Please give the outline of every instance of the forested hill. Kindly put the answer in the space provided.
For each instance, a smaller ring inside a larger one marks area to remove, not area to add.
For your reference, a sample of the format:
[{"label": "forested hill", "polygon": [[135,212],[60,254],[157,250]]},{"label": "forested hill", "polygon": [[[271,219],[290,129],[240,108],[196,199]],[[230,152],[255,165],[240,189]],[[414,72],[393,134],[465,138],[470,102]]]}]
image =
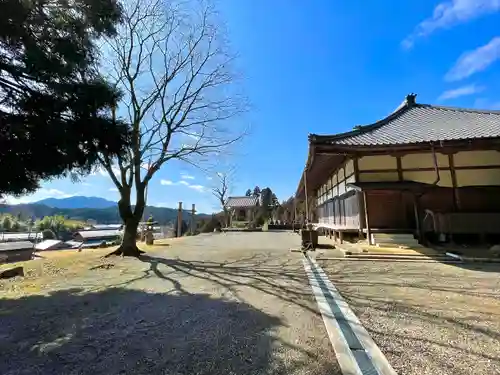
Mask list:
[{"label": "forested hill", "polygon": [[[120,223],[121,221],[117,207],[112,207],[99,209],[93,208],[60,208],[50,207],[46,205],[33,203],[35,204],[3,205],[0,206],[0,213],[8,213],[16,216],[20,215],[24,220],[34,216],[38,219],[45,216],[62,215],[69,219],[81,220],[84,221],[90,219],[96,220],[99,223],[105,224],[110,223]],[[158,207],[147,206],[145,210],[145,218],[152,214],[154,218],[161,225],[169,224],[175,222],[177,215],[177,210],[172,208]],[[190,218],[190,211],[183,211],[184,220]],[[211,216],[204,214],[198,214],[196,218],[206,218]]]}]

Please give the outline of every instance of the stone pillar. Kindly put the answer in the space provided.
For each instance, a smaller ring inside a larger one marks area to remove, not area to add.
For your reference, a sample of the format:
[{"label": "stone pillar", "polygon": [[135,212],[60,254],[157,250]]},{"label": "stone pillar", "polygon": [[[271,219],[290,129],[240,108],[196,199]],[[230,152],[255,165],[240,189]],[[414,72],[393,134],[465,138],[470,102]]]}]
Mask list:
[{"label": "stone pillar", "polygon": [[181,237],[182,235],[181,230],[182,232],[182,202],[179,202],[178,210],[177,223],[177,237]]}]

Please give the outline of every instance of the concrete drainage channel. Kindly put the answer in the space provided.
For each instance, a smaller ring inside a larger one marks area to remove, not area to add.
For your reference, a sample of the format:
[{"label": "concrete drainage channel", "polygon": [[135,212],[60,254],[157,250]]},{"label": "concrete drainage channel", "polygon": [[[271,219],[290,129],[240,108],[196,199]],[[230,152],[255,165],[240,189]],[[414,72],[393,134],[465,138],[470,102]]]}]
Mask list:
[{"label": "concrete drainage channel", "polygon": [[305,254],[303,260],[304,267],[324,322],[330,340],[333,347],[343,375],[396,375],[395,371],[388,362],[386,358],[361,324],[359,320],[316,261]]}]

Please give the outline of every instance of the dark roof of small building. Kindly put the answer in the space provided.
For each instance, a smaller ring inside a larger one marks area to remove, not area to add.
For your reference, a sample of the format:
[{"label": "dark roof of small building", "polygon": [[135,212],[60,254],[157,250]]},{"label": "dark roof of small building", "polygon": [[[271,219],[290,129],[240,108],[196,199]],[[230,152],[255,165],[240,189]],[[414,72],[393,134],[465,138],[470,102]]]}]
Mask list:
[{"label": "dark roof of small building", "polygon": [[59,247],[64,244],[63,243],[62,241],[58,240],[50,239],[48,239],[36,244],[35,245],[35,249],[40,250],[48,250],[55,247]]},{"label": "dark roof of small building", "polygon": [[123,224],[96,224],[91,226],[92,229],[90,230],[117,230],[122,228],[123,226]]},{"label": "dark roof of small building", "polygon": [[229,207],[253,207],[257,205],[259,200],[259,197],[251,196],[242,196],[240,197],[229,197],[226,204]]},{"label": "dark roof of small building", "polygon": [[80,235],[83,239],[97,239],[101,238],[118,237],[120,234],[120,232],[116,230],[98,230],[94,231],[80,231],[76,233],[76,235]]},{"label": "dark roof of small building", "polygon": [[0,233],[0,242],[17,241],[25,241],[33,239],[42,238],[42,233],[40,232],[2,232],[4,233]]},{"label": "dark roof of small building", "polygon": [[385,118],[370,125],[356,126],[353,131],[332,135],[319,135],[311,134],[309,138],[311,143],[329,144],[343,146],[364,146],[413,144],[444,141],[455,141],[473,139],[495,138],[500,137],[500,111],[490,110],[479,110],[419,104],[415,101],[416,95],[412,94],[407,96],[405,100],[395,111]]},{"label": "dark roof of small building", "polygon": [[17,241],[19,242],[14,242],[0,243],[0,252],[7,251],[22,250],[33,249],[34,246],[32,242],[26,241]]}]

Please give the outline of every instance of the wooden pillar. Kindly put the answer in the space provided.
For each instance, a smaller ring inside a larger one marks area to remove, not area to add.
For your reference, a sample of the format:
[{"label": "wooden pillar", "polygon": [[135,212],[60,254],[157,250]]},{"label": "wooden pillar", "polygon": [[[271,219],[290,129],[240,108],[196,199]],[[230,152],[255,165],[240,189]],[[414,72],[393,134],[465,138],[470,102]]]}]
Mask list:
[{"label": "wooden pillar", "polygon": [[178,210],[177,223],[177,237],[178,237],[182,236],[182,232],[181,234],[182,228],[182,202],[179,202]]},{"label": "wooden pillar", "polygon": [[194,234],[195,232],[195,212],[196,212],[195,208],[195,204],[192,204],[191,217],[191,229],[190,227],[191,234]]},{"label": "wooden pillar", "polygon": [[402,159],[401,155],[397,155],[396,158],[397,165],[398,181],[403,181],[403,176],[402,163]]},{"label": "wooden pillar", "polygon": [[414,194],[413,193],[414,201],[414,209],[416,228],[416,235],[419,242],[421,243],[423,239],[421,231],[420,221],[419,208],[419,202],[418,197]]},{"label": "wooden pillar", "polygon": [[365,214],[363,193],[360,191],[356,191],[356,193],[358,200],[358,213],[359,227],[358,234],[359,240],[362,240],[364,237],[363,231],[366,220]]},{"label": "wooden pillar", "polygon": [[452,186],[453,190],[452,189],[453,197],[453,205],[455,210],[460,210],[461,206],[459,190],[457,185],[456,170],[455,170],[453,154],[448,154],[448,161],[450,170]]},{"label": "wooden pillar", "polygon": [[372,245],[371,231],[370,229],[369,216],[368,203],[366,191],[363,192],[364,209],[365,217],[366,233],[369,245]]},{"label": "wooden pillar", "polygon": [[[356,191],[356,193],[358,204],[358,227],[359,225],[358,234],[358,239],[361,240],[364,238],[363,230],[364,226],[364,208],[362,192],[360,191]],[[356,155],[353,159],[354,174],[355,178],[355,182],[359,182],[359,164],[358,159],[360,158]]]}]

